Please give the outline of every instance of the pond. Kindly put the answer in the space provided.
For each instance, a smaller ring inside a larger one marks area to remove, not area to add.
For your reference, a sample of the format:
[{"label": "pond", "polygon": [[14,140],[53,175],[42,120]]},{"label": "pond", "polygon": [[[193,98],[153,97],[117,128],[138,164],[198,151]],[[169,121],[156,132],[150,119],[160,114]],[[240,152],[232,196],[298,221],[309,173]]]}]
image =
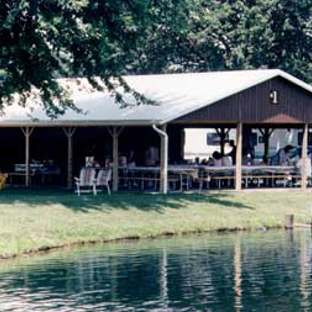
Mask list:
[{"label": "pond", "polygon": [[265,232],[219,234],[151,240],[87,247],[40,256],[0,263],[0,311],[59,311],[227,311],[312,311],[312,244],[310,231],[297,231],[293,233],[284,231],[269,231]]}]

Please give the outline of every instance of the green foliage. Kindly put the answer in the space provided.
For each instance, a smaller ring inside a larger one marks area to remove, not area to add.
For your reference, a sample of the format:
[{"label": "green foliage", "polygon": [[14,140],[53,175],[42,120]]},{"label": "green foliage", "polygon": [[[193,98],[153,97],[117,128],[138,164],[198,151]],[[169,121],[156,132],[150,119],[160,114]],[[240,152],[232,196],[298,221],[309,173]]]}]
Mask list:
[{"label": "green foliage", "polygon": [[[129,88],[122,79],[111,79],[118,77],[122,74],[135,72],[135,68],[140,66],[139,58],[146,53],[149,38],[154,37],[153,42],[157,41],[157,32],[165,30],[169,37],[173,31],[178,33],[182,20],[188,20],[183,15],[183,9],[178,17],[176,7],[184,8],[184,0],[162,0],[158,1],[134,0],[31,0],[0,0],[0,40],[1,44],[0,53],[0,108],[13,102],[12,94],[16,93],[20,94],[20,104],[25,105],[27,97],[34,88],[38,89],[46,112],[52,117],[62,114],[69,107],[74,108],[73,103],[69,101],[66,93],[54,79],[58,77],[88,77],[95,88],[101,89],[100,85],[91,77],[100,76],[108,89],[116,92],[116,86],[121,85],[129,92]],[[133,91],[139,103],[149,102]],[[116,99],[125,104],[120,94],[115,93]]]},{"label": "green foliage", "polygon": [[52,118],[63,113],[68,108],[75,108],[65,92],[56,81],[56,77],[88,77],[92,85],[99,90],[103,88],[93,76],[101,77],[106,88],[115,94],[116,101],[127,106],[116,87],[121,86],[127,91],[132,92],[139,104],[152,103],[129,88],[120,76],[124,74],[141,74],[229,69],[242,69],[266,67],[283,69],[308,82],[312,81],[311,67],[312,29],[311,15],[312,11],[312,0],[289,0],[135,0],[0,0],[0,109],[11,103],[13,94],[20,93],[20,104],[25,105],[30,93],[35,87],[38,91],[46,111]]},{"label": "green foliage", "polygon": [[287,71],[309,82],[312,82],[311,67],[311,46],[312,22],[311,24],[312,1],[304,0],[297,1],[287,0],[249,0],[239,1],[195,0],[192,17],[189,28],[188,40],[190,44],[183,57],[186,69],[195,70],[225,69],[272,68],[279,68]]}]

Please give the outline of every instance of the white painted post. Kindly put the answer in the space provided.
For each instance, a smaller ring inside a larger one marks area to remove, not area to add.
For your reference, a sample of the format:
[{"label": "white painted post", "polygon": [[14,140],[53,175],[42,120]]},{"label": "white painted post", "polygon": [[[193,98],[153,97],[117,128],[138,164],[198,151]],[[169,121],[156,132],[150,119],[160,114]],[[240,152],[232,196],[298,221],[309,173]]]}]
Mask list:
[{"label": "white painted post", "polygon": [[240,191],[242,188],[242,123],[240,122],[237,123],[236,132],[236,183],[235,181],[236,188],[235,186],[236,191]]},{"label": "white painted post", "polygon": [[168,136],[166,132],[166,125],[163,125],[160,130],[156,125],[153,125],[153,129],[161,136],[161,140],[160,161],[160,192],[164,194],[167,194],[168,190],[168,140],[169,142]]},{"label": "white painted post", "polygon": [[30,137],[34,129],[33,127],[28,127],[28,126],[26,127],[21,129],[25,137],[25,186],[28,187],[29,187],[31,183],[30,176]]},{"label": "white painted post", "polygon": [[28,187],[31,185],[30,174],[30,137],[34,129],[35,128],[30,127],[21,128],[21,129],[24,134],[25,138],[25,186]]},{"label": "white painted post", "polygon": [[[168,182],[168,137],[167,135],[161,137],[161,177],[160,190],[163,194],[167,194]],[[162,131],[166,133],[166,126],[162,126]]]}]

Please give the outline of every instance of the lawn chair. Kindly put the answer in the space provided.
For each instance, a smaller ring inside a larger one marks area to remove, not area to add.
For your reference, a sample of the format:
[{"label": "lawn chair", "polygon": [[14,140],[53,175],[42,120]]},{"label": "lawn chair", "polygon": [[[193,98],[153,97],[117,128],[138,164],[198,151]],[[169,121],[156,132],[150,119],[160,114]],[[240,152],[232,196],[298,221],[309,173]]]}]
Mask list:
[{"label": "lawn chair", "polygon": [[107,189],[109,195],[111,194],[110,189],[109,182],[111,181],[112,171],[111,169],[102,169],[100,170],[99,170],[98,174],[93,184],[93,194],[96,195],[99,190],[102,191],[102,189],[101,188],[105,186]]},{"label": "lawn chair", "polygon": [[94,186],[96,173],[95,169],[91,168],[82,168],[80,171],[80,173],[79,178],[75,177],[75,183],[77,187],[77,192],[78,196],[80,196],[82,192],[88,193],[92,192]]}]

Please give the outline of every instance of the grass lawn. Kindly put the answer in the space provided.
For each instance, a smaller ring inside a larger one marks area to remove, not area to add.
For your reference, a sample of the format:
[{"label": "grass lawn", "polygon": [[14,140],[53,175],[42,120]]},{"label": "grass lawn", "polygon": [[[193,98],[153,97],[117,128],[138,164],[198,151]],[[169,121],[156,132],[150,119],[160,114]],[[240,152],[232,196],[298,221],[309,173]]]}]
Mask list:
[{"label": "grass lawn", "polygon": [[120,193],[109,196],[103,193],[97,196],[85,195],[78,198],[74,193],[55,191],[4,190],[0,194],[0,257],[8,257],[47,248],[86,242],[94,242],[121,238],[144,237],[151,237],[164,234],[174,233],[179,235],[189,232],[211,231],[222,229],[256,229],[260,227],[271,227],[284,226],[286,214],[294,214],[296,222],[311,222],[310,208],[312,201],[312,193],[297,191],[264,191],[235,193],[231,192],[217,192],[200,195],[190,194],[177,194],[165,196],[157,195]]}]

